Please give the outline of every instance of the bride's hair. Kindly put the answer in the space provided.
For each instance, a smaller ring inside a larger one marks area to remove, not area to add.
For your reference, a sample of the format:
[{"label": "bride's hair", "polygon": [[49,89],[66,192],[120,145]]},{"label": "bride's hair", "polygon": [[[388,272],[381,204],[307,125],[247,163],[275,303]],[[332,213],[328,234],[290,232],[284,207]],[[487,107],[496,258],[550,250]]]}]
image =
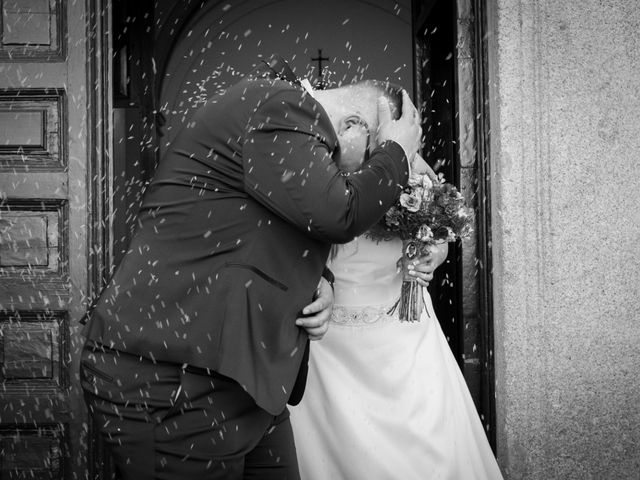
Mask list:
[{"label": "bride's hair", "polygon": [[333,261],[337,255],[338,250],[339,248],[339,244],[332,244],[330,249],[329,260],[329,261]]}]

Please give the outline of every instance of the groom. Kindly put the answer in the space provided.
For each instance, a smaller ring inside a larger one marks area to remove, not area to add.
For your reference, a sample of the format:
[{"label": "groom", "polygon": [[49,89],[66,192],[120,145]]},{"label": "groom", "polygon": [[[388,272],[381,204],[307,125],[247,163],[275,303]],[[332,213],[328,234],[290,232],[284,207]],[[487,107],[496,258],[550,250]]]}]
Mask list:
[{"label": "groom", "polygon": [[[81,361],[81,380],[90,413],[111,452],[123,479],[254,478],[299,478],[286,403],[298,401],[304,386],[308,332],[321,336],[331,309],[332,293],[325,280],[317,287],[332,243],[345,243],[375,223],[397,198],[408,179],[409,163],[418,149],[421,129],[418,113],[405,92],[397,93],[374,81],[317,93],[301,84],[284,61],[274,56],[241,82],[211,100],[197,112],[162,159],[145,195],[129,250],[87,315],[86,342]],[[359,162],[368,157],[363,170],[344,176],[335,162]],[[391,109],[402,115],[392,121]]]}]

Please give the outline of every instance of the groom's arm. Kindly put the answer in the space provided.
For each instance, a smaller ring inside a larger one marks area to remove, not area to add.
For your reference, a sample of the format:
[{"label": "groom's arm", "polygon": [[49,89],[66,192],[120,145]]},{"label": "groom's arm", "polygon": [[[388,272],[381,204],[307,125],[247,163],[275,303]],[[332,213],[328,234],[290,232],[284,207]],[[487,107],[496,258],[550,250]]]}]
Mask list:
[{"label": "groom's arm", "polygon": [[408,179],[407,161],[402,146],[392,141],[386,142],[373,151],[368,162],[360,171],[347,175],[339,170],[332,157],[338,143],[328,118],[314,100],[293,90],[287,90],[271,97],[258,110],[250,122],[243,146],[243,163],[246,192],[268,208],[317,239],[332,243],[344,243],[359,235],[380,219],[394,203]]}]

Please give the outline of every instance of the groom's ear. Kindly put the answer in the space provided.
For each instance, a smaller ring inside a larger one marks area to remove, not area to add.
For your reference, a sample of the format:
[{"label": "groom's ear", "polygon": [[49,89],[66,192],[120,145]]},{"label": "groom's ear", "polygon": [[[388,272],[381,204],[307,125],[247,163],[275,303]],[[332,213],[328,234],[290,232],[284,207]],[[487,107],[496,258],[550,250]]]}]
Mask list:
[{"label": "groom's ear", "polygon": [[367,152],[369,135],[367,125],[358,115],[350,115],[343,117],[340,121],[338,131],[339,153],[336,160],[339,167],[342,171],[352,172],[358,170],[365,159]]},{"label": "groom's ear", "polygon": [[[341,118],[338,123],[338,135],[343,135],[346,131],[350,129],[355,128],[359,131],[363,128],[367,129],[367,123],[359,114],[351,113],[353,114],[346,115]],[[352,134],[356,132],[348,132]]]},{"label": "groom's ear", "polygon": [[340,120],[337,133],[340,146],[343,151],[346,149],[351,149],[358,150],[360,155],[363,155],[368,145],[369,132],[367,123],[359,115],[351,114],[344,117]]},{"label": "groom's ear", "polygon": [[344,135],[348,130],[356,128],[358,130],[352,130],[347,134],[352,135],[357,132],[362,134],[362,129],[368,132],[368,127],[367,123],[360,115],[354,114],[344,115],[339,121],[338,130],[338,135]]}]

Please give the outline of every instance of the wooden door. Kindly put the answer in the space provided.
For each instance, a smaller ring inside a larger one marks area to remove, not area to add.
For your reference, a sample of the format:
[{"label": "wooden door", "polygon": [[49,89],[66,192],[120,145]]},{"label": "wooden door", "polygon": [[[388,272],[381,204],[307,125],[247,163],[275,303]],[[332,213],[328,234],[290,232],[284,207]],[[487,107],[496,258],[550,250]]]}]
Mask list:
[{"label": "wooden door", "polygon": [[86,136],[87,102],[84,2],[68,2],[61,0],[0,0],[0,363],[0,479],[67,479],[85,477],[84,413],[76,371],[79,345],[78,319],[83,313],[87,288],[87,243]]}]

